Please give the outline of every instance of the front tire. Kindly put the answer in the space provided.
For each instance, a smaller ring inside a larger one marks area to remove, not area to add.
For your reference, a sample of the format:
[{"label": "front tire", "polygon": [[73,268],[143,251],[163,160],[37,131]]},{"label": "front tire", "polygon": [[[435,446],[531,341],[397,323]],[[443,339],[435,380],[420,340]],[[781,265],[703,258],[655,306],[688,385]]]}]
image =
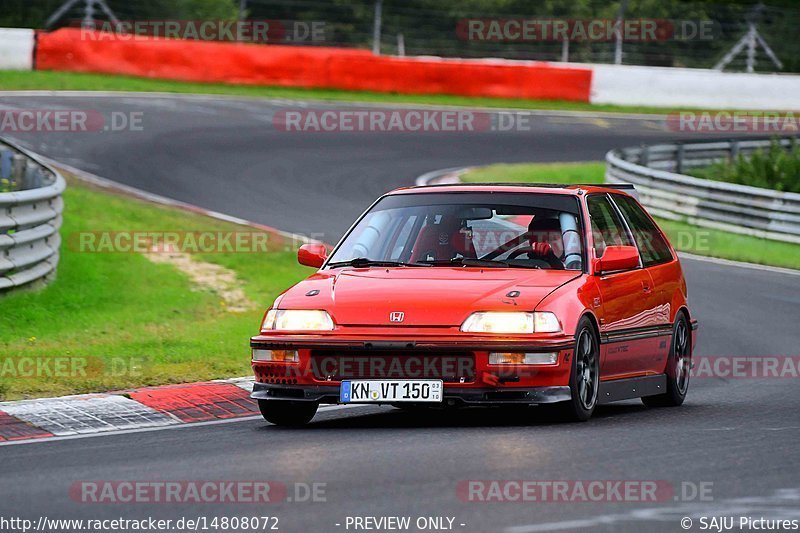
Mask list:
[{"label": "front tire", "polygon": [[676,407],[682,405],[688,392],[691,364],[691,341],[688,321],[682,312],[678,317],[673,328],[672,343],[667,364],[667,389],[664,394],[645,397],[641,401],[648,407]]},{"label": "front tire", "polygon": [[269,422],[278,426],[295,427],[306,425],[315,415],[318,408],[318,404],[314,402],[301,402],[281,400],[258,400],[259,409],[264,419]]},{"label": "front tire", "polygon": [[575,347],[573,354],[569,385],[572,398],[568,401],[559,403],[554,406],[560,419],[571,421],[587,421],[592,416],[597,404],[600,381],[599,357],[599,341],[593,325],[589,319],[584,316],[578,324]]}]

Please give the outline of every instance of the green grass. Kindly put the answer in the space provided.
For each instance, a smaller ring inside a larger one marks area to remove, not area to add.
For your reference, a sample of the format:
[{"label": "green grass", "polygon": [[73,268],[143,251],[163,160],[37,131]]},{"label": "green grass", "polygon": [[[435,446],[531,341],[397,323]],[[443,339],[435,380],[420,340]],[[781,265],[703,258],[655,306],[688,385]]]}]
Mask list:
[{"label": "green grass", "polygon": [[[56,280],[43,289],[0,296],[0,365],[9,358],[48,358],[70,356],[89,363],[89,375],[14,377],[13,373],[0,373],[0,398],[13,399],[122,389],[139,386],[186,382],[250,374],[248,337],[257,332],[262,314],[279,292],[311,272],[297,264],[294,252],[274,241],[268,253],[221,253],[196,255],[197,259],[234,269],[245,293],[257,305],[248,312],[231,312],[216,293],[193,284],[185,274],[168,264],[155,264],[138,253],[79,253],[74,236],[77,232],[154,230],[205,231],[253,231],[247,228],[101,191],[71,180],[64,197],[66,205],[62,235],[61,259]],[[128,370],[120,371],[119,362],[124,362]]]},{"label": "green grass", "polygon": [[636,106],[595,105],[581,102],[452,96],[448,95],[416,95],[334,90],[218,84],[193,83],[125,76],[45,71],[24,72],[12,71],[0,71],[0,90],[55,90],[128,91],[207,94],[267,98],[283,98],[330,101],[347,101],[401,104],[443,105],[473,107],[535,109],[571,111],[591,111],[665,114],[686,109]]},{"label": "green grass", "polygon": [[[667,234],[674,247],[680,251],[732,260],[797,269],[800,269],[800,245],[774,241],[691,225],[684,222],[662,219],[658,219],[658,223]],[[584,163],[561,163],[497,164],[475,169],[461,177],[465,182],[525,182],[601,184],[604,180],[605,163],[600,162],[588,162]]]},{"label": "green grass", "polygon": [[468,182],[475,182],[544,183],[567,184],[575,183],[592,184],[603,184],[605,166],[604,162],[587,162],[585,163],[547,163],[525,164],[498,164],[476,168],[462,176],[462,180]]}]

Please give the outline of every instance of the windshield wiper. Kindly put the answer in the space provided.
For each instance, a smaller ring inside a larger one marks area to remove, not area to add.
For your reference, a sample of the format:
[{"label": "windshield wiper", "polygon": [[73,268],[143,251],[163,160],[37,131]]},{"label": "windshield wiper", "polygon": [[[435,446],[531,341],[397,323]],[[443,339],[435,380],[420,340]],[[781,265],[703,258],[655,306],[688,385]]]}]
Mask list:
[{"label": "windshield wiper", "polygon": [[530,265],[517,263],[513,264],[506,261],[496,260],[488,260],[484,259],[460,257],[448,260],[437,260],[425,262],[431,265],[463,266],[474,267],[505,268],[518,268],[539,269],[538,265]]},{"label": "windshield wiper", "polygon": [[398,261],[378,260],[374,260],[363,257],[359,257],[350,260],[331,263],[326,266],[333,268],[348,266],[358,268],[375,266],[376,267],[402,267],[406,266],[417,267],[429,267],[434,265],[427,263],[421,263],[413,262],[407,263]]}]

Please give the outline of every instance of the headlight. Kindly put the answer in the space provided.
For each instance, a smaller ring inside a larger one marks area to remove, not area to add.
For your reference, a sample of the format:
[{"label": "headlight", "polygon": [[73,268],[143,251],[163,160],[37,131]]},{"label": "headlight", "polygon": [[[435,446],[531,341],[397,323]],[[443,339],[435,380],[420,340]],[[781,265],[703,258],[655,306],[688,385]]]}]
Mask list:
[{"label": "headlight", "polygon": [[334,324],[332,319],[326,311],[320,310],[281,310],[271,309],[267,313],[262,326],[262,330],[316,331],[330,331],[334,329]]},{"label": "headlight", "polygon": [[469,316],[461,326],[461,332],[476,333],[517,334],[522,333],[552,333],[561,331],[559,321],[553,313],[545,312],[476,312]]}]

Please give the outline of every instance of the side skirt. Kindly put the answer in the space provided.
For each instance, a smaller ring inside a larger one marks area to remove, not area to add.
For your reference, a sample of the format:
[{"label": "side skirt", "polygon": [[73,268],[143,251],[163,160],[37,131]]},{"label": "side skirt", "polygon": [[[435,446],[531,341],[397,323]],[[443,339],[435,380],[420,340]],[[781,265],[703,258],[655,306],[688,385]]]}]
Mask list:
[{"label": "side skirt", "polygon": [[665,393],[667,384],[667,376],[664,374],[660,375],[640,377],[601,382],[599,390],[598,399],[598,404],[607,404],[613,402],[661,394]]}]

